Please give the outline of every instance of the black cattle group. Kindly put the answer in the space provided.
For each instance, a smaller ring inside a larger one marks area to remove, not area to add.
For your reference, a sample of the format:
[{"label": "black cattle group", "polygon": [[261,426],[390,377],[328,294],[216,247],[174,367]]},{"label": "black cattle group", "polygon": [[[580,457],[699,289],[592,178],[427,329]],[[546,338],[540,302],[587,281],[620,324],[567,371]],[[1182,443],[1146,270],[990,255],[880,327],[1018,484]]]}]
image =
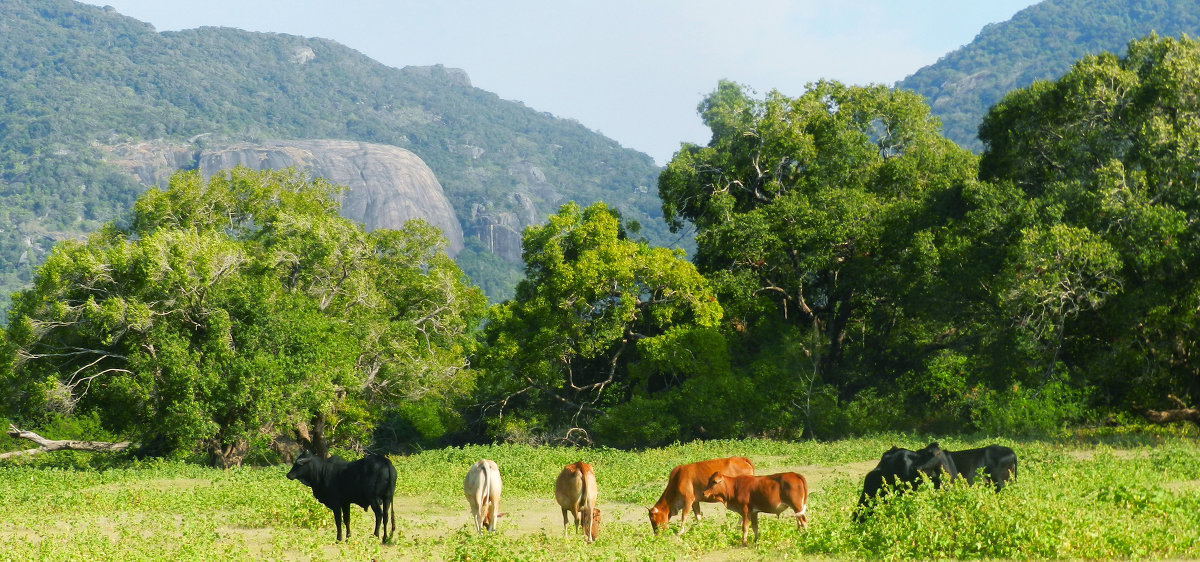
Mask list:
[{"label": "black cattle group", "polygon": [[915,490],[921,483],[923,474],[937,489],[941,486],[943,477],[953,480],[961,476],[972,486],[977,472],[981,472],[986,481],[995,487],[997,492],[1004,488],[1005,483],[1017,474],[1017,456],[1011,448],[998,445],[991,445],[980,448],[955,451],[945,451],[935,442],[917,451],[894,447],[883,454],[877,466],[865,476],[863,489],[853,516],[855,520],[860,522],[870,515],[874,503],[881,500],[889,490],[898,495],[905,489],[902,483]]},{"label": "black cattle group", "polygon": [[[342,528],[344,524],[346,538],[350,538],[350,505],[355,504],[366,510],[369,506],[375,514],[375,536],[380,536],[381,524],[383,528],[382,542],[386,543],[395,530],[393,499],[397,473],[391,462],[385,456],[373,454],[352,462],[348,462],[336,456],[326,459],[306,453],[295,460],[286,478],[297,480],[311,488],[315,498],[333,511],[338,541],[343,539]],[[386,527],[390,516],[392,526],[390,535]]]}]

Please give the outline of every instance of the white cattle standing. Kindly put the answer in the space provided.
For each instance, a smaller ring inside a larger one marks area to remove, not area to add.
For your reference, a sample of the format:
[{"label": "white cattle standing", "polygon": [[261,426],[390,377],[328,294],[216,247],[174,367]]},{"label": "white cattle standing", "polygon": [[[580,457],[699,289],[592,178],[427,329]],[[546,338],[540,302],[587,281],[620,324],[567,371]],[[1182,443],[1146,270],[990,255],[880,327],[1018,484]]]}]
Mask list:
[{"label": "white cattle standing", "polygon": [[502,488],[500,473],[497,464],[493,461],[484,458],[471,466],[464,481],[464,493],[470,505],[477,532],[482,532],[484,527],[493,532],[496,530],[496,521],[499,515],[499,504]]}]

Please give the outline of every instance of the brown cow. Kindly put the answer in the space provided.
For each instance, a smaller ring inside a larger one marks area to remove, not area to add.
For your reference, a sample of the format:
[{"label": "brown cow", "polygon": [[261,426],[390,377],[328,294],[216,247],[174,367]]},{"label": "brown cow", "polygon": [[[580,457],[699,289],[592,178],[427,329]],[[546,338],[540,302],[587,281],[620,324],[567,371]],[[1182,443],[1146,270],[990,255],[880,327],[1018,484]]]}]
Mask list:
[{"label": "brown cow", "polygon": [[758,512],[764,512],[779,515],[789,506],[795,512],[798,528],[802,530],[808,524],[807,511],[807,502],[808,490],[806,479],[793,471],[762,476],[729,476],[718,473],[713,473],[703,493],[705,501],[720,501],[727,509],[741,514],[742,534],[742,546],[746,546],[748,526],[753,526],[755,541],[759,541]]},{"label": "brown cow", "polygon": [[577,532],[582,525],[586,542],[592,542],[598,537],[600,521],[600,510],[596,508],[597,494],[597,486],[594,471],[591,465],[580,461],[564,467],[557,478],[555,485],[555,499],[562,509],[563,525],[563,536],[567,534],[569,512],[574,519]]},{"label": "brown cow", "polygon": [[690,509],[694,510],[694,516],[697,521],[702,517],[700,501],[714,502],[718,500],[706,500],[701,496],[712,474],[719,473],[731,476],[754,475],[753,463],[747,457],[729,457],[676,466],[671,472],[668,485],[654,506],[649,509],[650,522],[655,533],[666,528],[670,518],[681,511],[680,536],[685,531],[687,518]]}]

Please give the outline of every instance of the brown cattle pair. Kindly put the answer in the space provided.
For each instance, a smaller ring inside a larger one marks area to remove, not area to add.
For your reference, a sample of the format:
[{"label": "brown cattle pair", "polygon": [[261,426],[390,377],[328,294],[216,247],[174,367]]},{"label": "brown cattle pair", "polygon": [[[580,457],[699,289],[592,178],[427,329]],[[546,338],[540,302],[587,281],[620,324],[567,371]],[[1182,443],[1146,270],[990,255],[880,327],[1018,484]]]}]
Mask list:
[{"label": "brown cattle pair", "polygon": [[742,545],[746,545],[747,529],[752,525],[758,540],[757,512],[780,514],[789,506],[796,512],[797,523],[800,528],[807,526],[807,483],[802,475],[791,472],[760,477],[754,476],[754,465],[747,457],[729,457],[676,466],[671,472],[668,485],[654,506],[648,510],[653,532],[665,529],[671,517],[682,511],[679,535],[685,531],[689,507],[697,521],[701,519],[700,502],[721,503],[742,516]]}]

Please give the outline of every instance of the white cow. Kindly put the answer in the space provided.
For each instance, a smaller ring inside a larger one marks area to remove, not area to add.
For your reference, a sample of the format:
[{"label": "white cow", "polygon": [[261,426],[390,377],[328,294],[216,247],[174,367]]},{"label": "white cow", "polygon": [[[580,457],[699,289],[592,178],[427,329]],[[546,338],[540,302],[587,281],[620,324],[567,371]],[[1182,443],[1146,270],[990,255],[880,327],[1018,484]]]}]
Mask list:
[{"label": "white cow", "polygon": [[500,473],[497,464],[493,461],[484,458],[471,466],[464,481],[464,493],[470,505],[477,532],[482,532],[484,527],[493,532],[496,530],[496,521],[499,515],[499,504],[502,488]]}]

